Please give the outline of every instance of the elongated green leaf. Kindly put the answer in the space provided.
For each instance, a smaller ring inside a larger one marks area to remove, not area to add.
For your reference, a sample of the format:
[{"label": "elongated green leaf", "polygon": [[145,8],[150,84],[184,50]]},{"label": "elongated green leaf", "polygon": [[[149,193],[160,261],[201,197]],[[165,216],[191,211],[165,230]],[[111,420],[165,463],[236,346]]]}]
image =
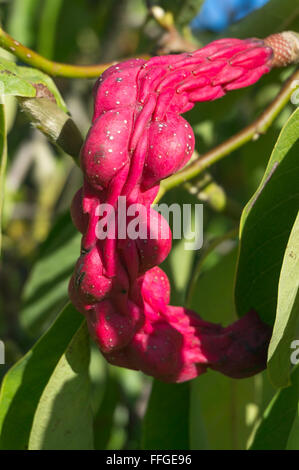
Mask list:
[{"label": "elongated green leaf", "polygon": [[44,389],[35,414],[29,440],[29,449],[38,450],[87,450],[93,448],[93,442],[91,402],[89,371],[90,350],[89,345],[89,336],[85,321],[72,339],[63,355],[60,359],[47,385]]},{"label": "elongated green leaf", "polygon": [[299,366],[296,366],[291,375],[291,379],[292,385],[277,392],[264,413],[260,422],[250,439],[249,444],[249,450],[283,450],[286,448],[288,440],[294,421],[295,417],[298,412],[299,382]]},{"label": "elongated green leaf", "polygon": [[289,119],[282,130],[273,151],[261,184],[254,195],[244,209],[241,220],[240,237],[241,241],[235,291],[235,297],[238,314],[242,316],[252,308],[256,310],[264,321],[270,324],[274,323],[277,300],[278,281],[285,251],[291,230],[298,212],[299,200],[299,190],[298,186],[299,174],[298,154],[299,144],[298,140],[299,134],[299,109],[297,109]]},{"label": "elongated green leaf", "polygon": [[53,325],[25,356],[10,369],[3,380],[0,395],[0,449],[26,449],[28,446],[30,431],[32,425],[35,412],[44,389],[61,357],[67,348],[74,335],[83,322],[83,317],[69,304],[62,312]]},{"label": "elongated green leaf", "polygon": [[299,317],[299,221],[299,214],[298,214],[289,239],[285,253],[279,282],[278,301],[276,317],[273,333],[270,344],[268,354],[268,370],[271,380],[277,388],[289,385],[290,361],[290,346],[295,337],[296,329]]},{"label": "elongated green leaf", "polygon": [[[5,189],[5,178],[7,162],[7,146],[6,129],[5,108],[4,104],[0,102],[0,252],[1,254],[2,231],[2,217],[3,205]],[[1,100],[1,95],[0,98]]]},{"label": "elongated green leaf", "polygon": [[143,426],[142,449],[166,450],[173,449],[189,449],[189,420],[190,398],[190,382],[179,384],[168,384],[155,380],[144,420]]},{"label": "elongated green leaf", "polygon": [[80,235],[76,230],[72,223],[69,213],[66,213],[59,218],[50,233],[47,239],[42,246],[37,260],[34,266],[29,279],[26,284],[23,296],[23,307],[21,313],[21,321],[23,326],[32,334],[39,334],[41,326],[43,329],[53,318],[67,301],[68,295],[68,283],[80,250]]}]

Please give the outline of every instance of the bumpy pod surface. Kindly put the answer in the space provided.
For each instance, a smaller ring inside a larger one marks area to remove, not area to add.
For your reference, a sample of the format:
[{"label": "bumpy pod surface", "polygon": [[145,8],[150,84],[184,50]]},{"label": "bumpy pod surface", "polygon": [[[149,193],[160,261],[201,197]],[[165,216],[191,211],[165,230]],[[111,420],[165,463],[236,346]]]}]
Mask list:
[{"label": "bumpy pod surface", "polygon": [[[229,91],[248,86],[254,83],[287,55],[280,47],[286,47],[283,40],[279,42],[279,58],[276,53],[277,38],[265,40],[220,39],[190,54],[185,54],[155,57],[147,61],[136,59],[120,63],[106,70],[94,86],[94,111],[93,122],[81,152],[81,166],[84,173],[84,185],[74,197],[71,211],[74,224],[83,235],[81,253],[69,286],[70,298],[77,309],[85,315],[90,332],[108,362],[120,366],[138,370],[164,381],[179,382],[189,380],[203,373],[209,367],[232,377],[241,378],[257,373],[265,367],[267,347],[272,329],[263,323],[253,309],[230,326],[224,327],[202,320],[198,314],[183,307],[169,306],[170,286],[167,276],[158,266],[167,256],[171,248],[171,232],[165,219],[150,207],[159,189],[159,182],[182,168],[189,161],[194,149],[194,136],[191,126],[181,115],[192,108],[196,102],[215,100]],[[134,238],[128,236],[126,229],[133,219],[127,218],[120,237],[118,229],[124,220],[118,218],[120,197],[128,207],[139,204],[145,209],[139,213],[139,222],[147,236]],[[98,225],[107,230],[105,238],[98,235]],[[105,209],[107,204],[115,210],[109,215]],[[149,236],[154,226],[156,236]]]}]

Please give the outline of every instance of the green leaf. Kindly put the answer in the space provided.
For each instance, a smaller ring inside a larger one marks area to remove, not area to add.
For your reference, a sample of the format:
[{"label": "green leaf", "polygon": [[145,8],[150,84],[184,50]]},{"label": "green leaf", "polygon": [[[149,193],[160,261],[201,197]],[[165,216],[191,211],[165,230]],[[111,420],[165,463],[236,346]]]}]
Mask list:
[{"label": "green leaf", "polygon": [[0,255],[1,253],[2,231],[2,215],[4,198],[5,190],[5,180],[7,161],[7,145],[6,126],[5,107],[3,103],[0,103]]},{"label": "green leaf", "polygon": [[290,433],[291,432],[295,417],[298,412],[299,380],[299,366],[296,366],[291,375],[291,379],[292,385],[277,392],[264,413],[260,423],[254,431],[249,441],[249,450],[282,450],[286,449],[287,444]]},{"label": "green leaf", "polygon": [[1,57],[0,60],[0,94],[4,95],[8,95],[26,97],[34,97],[36,94],[36,90],[33,85],[26,80],[19,76],[18,71],[18,67],[14,63],[7,60]]},{"label": "green leaf", "polygon": [[44,389],[35,414],[29,440],[29,450],[88,450],[93,449],[92,415],[90,394],[89,363],[90,357],[89,336],[85,321],[72,339],[53,372],[47,385]]},{"label": "green leaf", "polygon": [[47,239],[41,247],[39,255],[26,284],[23,296],[23,306],[20,317],[22,326],[33,335],[39,334],[41,328],[44,329],[67,301],[68,297],[68,283],[76,262],[80,249],[80,242],[81,236],[76,230],[72,223],[69,211],[59,218],[53,227]]},{"label": "green leaf", "polygon": [[[47,90],[54,96],[57,104],[64,112],[68,111],[67,107],[63,99],[52,78],[37,69],[23,66],[18,66],[18,74],[23,78],[39,89],[39,84],[47,88],[45,92],[47,97]],[[40,88],[42,92],[42,87],[40,87]]]},{"label": "green leaf", "polygon": [[241,217],[240,236],[241,241],[235,291],[235,295],[237,310],[240,317],[253,308],[258,312],[262,320],[270,324],[274,323],[277,300],[278,281],[285,251],[291,230],[298,212],[299,196],[298,186],[299,174],[298,153],[299,145],[298,141],[299,133],[299,109],[297,109],[288,120],[281,132],[273,151],[265,173],[258,189],[246,206]]},{"label": "green leaf", "polygon": [[292,341],[295,337],[299,314],[299,214],[298,214],[289,239],[285,253],[279,281],[278,298],[277,310],[273,333],[270,344],[268,354],[268,370],[271,381],[278,388],[289,385],[290,363],[290,346]]},{"label": "green leaf", "polygon": [[6,95],[10,95],[29,98],[40,97],[54,97],[58,106],[65,112],[67,112],[67,108],[65,103],[53,80],[46,74],[36,69],[23,66],[18,66],[13,62],[1,57],[0,58],[0,93]]},{"label": "green leaf", "polygon": [[66,350],[75,333],[81,325],[83,321],[82,315],[77,312],[71,304],[68,304],[51,327],[24,357],[11,368],[3,379],[0,396],[0,449],[14,449],[12,450],[25,449],[28,447],[30,432],[36,410],[44,389],[50,378],[62,355]]},{"label": "green leaf", "polygon": [[155,380],[145,416],[143,424],[142,445],[143,449],[167,450],[176,449],[189,449],[189,420],[190,398],[190,382],[186,382],[181,384],[168,384]]}]

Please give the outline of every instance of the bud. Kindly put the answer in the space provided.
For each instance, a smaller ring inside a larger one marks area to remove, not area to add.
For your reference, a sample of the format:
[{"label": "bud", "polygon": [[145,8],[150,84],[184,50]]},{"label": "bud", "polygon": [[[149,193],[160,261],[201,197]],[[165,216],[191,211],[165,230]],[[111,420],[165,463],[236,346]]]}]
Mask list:
[{"label": "bud", "polygon": [[269,35],[264,41],[265,44],[273,49],[274,55],[272,61],[272,67],[282,67],[290,65],[299,63],[299,36],[297,33],[290,31]]},{"label": "bud", "polygon": [[[231,377],[240,378],[252,375],[265,368],[271,328],[260,320],[258,313],[252,310],[236,322],[226,328],[203,320],[194,312],[188,309],[169,305],[170,288],[167,276],[157,265],[165,259],[171,247],[171,236],[163,237],[170,232],[165,219],[150,208],[159,188],[160,181],[182,168],[191,158],[195,144],[192,128],[181,115],[192,108],[196,103],[220,98],[228,92],[254,84],[274,67],[290,65],[299,62],[299,38],[294,32],[271,35],[264,40],[254,38],[243,40],[232,38],[219,39],[192,53],[154,57],[146,62],[142,60],[129,60],[109,68],[99,79],[94,89],[95,104],[93,122],[81,152],[81,161],[84,178],[83,188],[75,197],[72,209],[73,222],[83,234],[82,253],[70,284],[70,295],[73,303],[86,317],[89,330],[107,361],[114,365],[140,370],[163,381],[180,382],[191,379],[203,373],[209,367]],[[143,205],[150,217],[139,216],[139,224],[147,235],[151,233],[152,223],[156,221],[158,237],[136,238],[127,233],[127,238],[97,238],[96,228],[101,216],[96,209],[107,203],[113,206],[115,226],[119,220],[116,205],[120,195],[134,205]],[[56,140],[65,122],[62,114],[59,122],[46,122],[47,130]],[[159,20],[164,11],[157,7],[153,12]],[[217,192],[217,205],[224,203]]]}]

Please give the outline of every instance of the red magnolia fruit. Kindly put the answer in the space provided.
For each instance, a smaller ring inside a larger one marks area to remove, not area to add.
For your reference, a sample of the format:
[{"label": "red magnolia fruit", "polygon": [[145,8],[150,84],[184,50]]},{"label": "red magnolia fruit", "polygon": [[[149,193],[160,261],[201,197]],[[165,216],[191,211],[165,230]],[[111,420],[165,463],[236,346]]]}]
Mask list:
[{"label": "red magnolia fruit", "polygon": [[[165,219],[150,207],[158,191],[160,181],[179,170],[189,161],[194,149],[194,136],[191,126],[180,115],[193,107],[196,102],[215,100],[229,91],[251,85],[272,68],[299,62],[299,40],[295,33],[288,32],[270,36],[264,40],[254,39],[219,39],[193,53],[156,57],[147,61],[136,59],[117,64],[104,72],[94,87],[94,110],[93,123],[81,152],[81,164],[84,175],[84,186],[74,197],[71,212],[75,226],[83,234],[82,251],[69,286],[70,298],[77,309],[85,315],[90,332],[106,359],[112,364],[138,370],[165,381],[178,382],[189,380],[203,373],[209,367],[235,378],[247,377],[265,368],[267,348],[272,329],[260,320],[257,312],[252,311],[226,328],[202,320],[196,313],[182,307],[169,306],[170,286],[166,274],[157,266],[165,259],[171,249],[171,232]],[[139,208],[138,223],[145,236],[134,236],[134,210],[125,221],[118,207],[119,196],[124,197],[130,212],[134,206]],[[117,229],[114,235],[109,220],[116,229],[123,224],[121,237]],[[104,214],[107,202],[115,211]],[[99,235],[98,227],[105,232],[106,236]]]}]

